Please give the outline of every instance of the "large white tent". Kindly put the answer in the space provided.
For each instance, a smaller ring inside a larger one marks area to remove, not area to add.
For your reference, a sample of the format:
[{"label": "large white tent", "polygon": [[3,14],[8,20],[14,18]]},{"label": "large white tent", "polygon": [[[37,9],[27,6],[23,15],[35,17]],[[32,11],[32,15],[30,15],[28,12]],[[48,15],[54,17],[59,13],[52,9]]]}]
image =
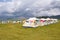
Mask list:
[{"label": "large white tent", "polygon": [[33,17],[34,18],[30,18],[26,20],[23,24],[24,27],[35,27],[47,25],[52,24],[58,22],[58,19],[48,18],[40,18],[40,19]]}]

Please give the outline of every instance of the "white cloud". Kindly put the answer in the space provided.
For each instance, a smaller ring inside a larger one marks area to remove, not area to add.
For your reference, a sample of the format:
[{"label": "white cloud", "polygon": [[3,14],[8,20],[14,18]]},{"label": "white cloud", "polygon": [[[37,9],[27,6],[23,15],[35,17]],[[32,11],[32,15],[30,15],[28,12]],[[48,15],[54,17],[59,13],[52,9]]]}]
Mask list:
[{"label": "white cloud", "polygon": [[53,1],[51,0],[38,0],[32,5],[34,6],[38,7],[36,6],[40,7],[44,7],[48,5],[51,5],[49,4]]},{"label": "white cloud", "polygon": [[54,9],[49,10],[49,12],[47,13],[54,15],[60,15],[60,9],[56,8]]},{"label": "white cloud", "polygon": [[30,8],[26,8],[25,11],[30,11],[31,9]]},{"label": "white cloud", "polygon": [[60,9],[56,8],[48,10],[43,11],[43,10],[38,12],[34,12],[33,15],[38,16],[36,15],[41,16],[51,16],[56,15],[60,15]]},{"label": "white cloud", "polygon": [[[33,11],[33,15],[36,16],[49,16],[56,15],[60,15],[60,11],[59,6],[60,8],[59,4],[60,6],[60,0],[38,0],[33,4],[32,5],[31,10]],[[55,4],[50,4],[53,3]]]},{"label": "white cloud", "polygon": [[[1,13],[2,11],[13,12],[19,8],[22,2],[20,0],[13,0],[9,2],[0,2],[0,9],[1,9]],[[1,9],[1,8],[3,8]],[[3,10],[2,10],[3,9]]]},{"label": "white cloud", "polygon": [[[60,5],[60,0],[12,0],[12,1],[10,1],[10,2],[8,1],[8,2],[0,2],[0,16],[2,14],[2,12],[9,12],[9,13],[12,13],[18,10],[21,10],[21,9],[26,8],[24,10],[28,12],[28,11],[31,11],[33,15],[37,16],[38,14],[39,16],[45,16],[45,15],[51,16],[51,15],[60,15],[60,9],[59,8],[54,8],[56,6]],[[56,2],[56,4],[53,5],[51,3]],[[7,15],[13,15],[13,14],[7,14]],[[48,8],[49,10],[47,10]],[[59,2],[59,3],[58,3]],[[51,7],[52,7],[52,8]],[[50,8],[51,8],[51,9]]]}]

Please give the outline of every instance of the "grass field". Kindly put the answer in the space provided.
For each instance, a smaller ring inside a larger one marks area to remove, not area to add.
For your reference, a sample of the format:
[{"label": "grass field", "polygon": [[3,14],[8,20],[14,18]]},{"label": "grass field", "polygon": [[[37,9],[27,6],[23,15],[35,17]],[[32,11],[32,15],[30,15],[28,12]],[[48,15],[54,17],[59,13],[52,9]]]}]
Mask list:
[{"label": "grass field", "polygon": [[33,28],[26,28],[22,27],[22,24],[11,24],[13,23],[5,24],[0,24],[0,40],[60,40],[60,20],[58,23],[45,26],[41,27]]}]

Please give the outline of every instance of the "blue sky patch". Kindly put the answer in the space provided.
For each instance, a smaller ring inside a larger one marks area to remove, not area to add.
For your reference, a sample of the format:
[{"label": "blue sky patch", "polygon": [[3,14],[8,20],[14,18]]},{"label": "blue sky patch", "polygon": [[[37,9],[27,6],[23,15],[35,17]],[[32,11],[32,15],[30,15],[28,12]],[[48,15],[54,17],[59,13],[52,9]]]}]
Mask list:
[{"label": "blue sky patch", "polygon": [[0,2],[9,2],[13,0],[11,0],[0,0]]}]

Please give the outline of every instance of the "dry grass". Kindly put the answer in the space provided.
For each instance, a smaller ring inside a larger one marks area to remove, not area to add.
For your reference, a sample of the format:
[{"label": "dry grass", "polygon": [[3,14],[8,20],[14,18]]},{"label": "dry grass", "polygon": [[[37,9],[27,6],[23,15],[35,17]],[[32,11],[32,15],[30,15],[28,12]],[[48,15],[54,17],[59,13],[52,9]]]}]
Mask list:
[{"label": "dry grass", "polygon": [[58,22],[58,23],[45,26],[41,27],[33,28],[24,28],[23,29],[22,24],[11,24],[13,23],[5,24],[0,24],[0,40],[60,40],[60,22]]}]

